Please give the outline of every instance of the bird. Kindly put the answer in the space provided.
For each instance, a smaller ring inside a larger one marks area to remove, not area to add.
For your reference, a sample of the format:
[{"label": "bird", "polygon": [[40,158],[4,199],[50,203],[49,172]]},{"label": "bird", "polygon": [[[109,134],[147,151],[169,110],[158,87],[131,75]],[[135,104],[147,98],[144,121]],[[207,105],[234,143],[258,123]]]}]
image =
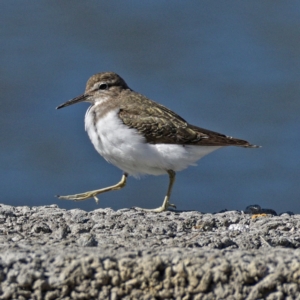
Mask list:
[{"label": "bird", "polygon": [[177,207],[169,201],[177,172],[181,171],[192,165],[204,156],[220,148],[227,146],[235,146],[249,148],[260,148],[246,141],[192,125],[176,113],[164,106],[131,89],[121,76],[113,72],[101,72],[90,77],[87,82],[85,92],[81,95],[60,105],[55,109],[60,109],[77,103],[84,102],[91,103],[85,114],[85,129],[97,152],[107,161],[123,171],[121,179],[117,184],[104,188],[78,194],[63,196],[56,196],[60,199],[82,201],[93,197],[98,204],[98,195],[106,192],[118,190],[125,187],[128,176],[138,177],[142,175],[162,175],[166,174],[170,177],[166,195],[161,206],[154,209],[142,209],[146,211],[159,213]]}]

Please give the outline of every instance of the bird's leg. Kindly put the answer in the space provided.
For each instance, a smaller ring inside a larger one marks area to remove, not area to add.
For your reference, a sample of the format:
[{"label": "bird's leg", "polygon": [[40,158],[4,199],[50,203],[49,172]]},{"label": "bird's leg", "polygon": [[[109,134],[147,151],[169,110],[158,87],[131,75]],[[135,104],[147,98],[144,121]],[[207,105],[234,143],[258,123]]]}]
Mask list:
[{"label": "bird's leg", "polygon": [[126,173],[124,173],[120,181],[116,184],[112,186],[100,189],[87,192],[79,194],[70,195],[66,196],[56,196],[60,199],[66,200],[83,201],[89,198],[92,198],[92,196],[95,200],[97,204],[99,200],[96,196],[96,195],[107,192],[121,189],[121,188],[125,187],[128,174]]},{"label": "bird's leg", "polygon": [[173,185],[175,181],[176,173],[172,170],[168,170],[169,178],[169,184],[166,196],[165,197],[162,206],[159,207],[155,209],[149,209],[137,208],[137,209],[150,212],[154,212],[159,213],[165,211],[167,211],[169,207],[176,208],[176,206],[175,205],[170,203],[169,201],[171,194]]}]

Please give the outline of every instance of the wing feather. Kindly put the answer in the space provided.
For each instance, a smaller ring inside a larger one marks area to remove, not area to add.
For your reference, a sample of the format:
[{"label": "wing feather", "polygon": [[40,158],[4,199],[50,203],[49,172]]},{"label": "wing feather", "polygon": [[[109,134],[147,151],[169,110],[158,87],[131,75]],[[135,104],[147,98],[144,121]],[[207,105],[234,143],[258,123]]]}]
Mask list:
[{"label": "wing feather", "polygon": [[[157,144],[174,144],[212,146],[227,146],[231,145],[247,147],[256,147],[246,141],[233,138],[229,136],[205,129],[189,124],[181,117],[167,108],[139,94],[134,93],[122,103],[120,110],[118,114],[123,123],[130,128],[134,128],[142,135],[143,135],[148,143]],[[140,105],[136,105],[138,101]]]}]

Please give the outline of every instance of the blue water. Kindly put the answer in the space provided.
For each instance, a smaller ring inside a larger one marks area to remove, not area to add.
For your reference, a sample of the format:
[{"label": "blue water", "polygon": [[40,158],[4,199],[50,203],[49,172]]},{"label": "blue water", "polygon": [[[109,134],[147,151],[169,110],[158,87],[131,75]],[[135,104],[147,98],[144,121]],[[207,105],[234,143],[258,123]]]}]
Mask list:
[{"label": "blue water", "polygon": [[54,194],[73,194],[114,184],[120,179],[122,172],[108,163],[96,153],[84,130],[83,121],[88,104],[81,104],[55,111],[56,106],[82,93],[88,78],[96,72],[115,71],[123,77],[131,88],[172,109],[193,124],[262,145],[261,149],[225,148],[204,157],[197,166],[178,173],[171,200],[181,209],[213,212],[225,209],[243,210],[247,205],[255,204],[281,212],[286,211],[300,212],[299,158],[300,140],[299,136],[300,86],[300,1],[114,1],[3,1],[0,12],[1,93],[0,112],[0,171],[1,203],[16,205],[41,205],[57,203],[60,207],[90,210],[102,207],[122,208],[136,206],[152,208],[161,205],[169,182],[167,176],[147,177],[138,180],[130,178],[124,190],[101,195],[98,207],[92,199],[81,203],[56,200]]}]

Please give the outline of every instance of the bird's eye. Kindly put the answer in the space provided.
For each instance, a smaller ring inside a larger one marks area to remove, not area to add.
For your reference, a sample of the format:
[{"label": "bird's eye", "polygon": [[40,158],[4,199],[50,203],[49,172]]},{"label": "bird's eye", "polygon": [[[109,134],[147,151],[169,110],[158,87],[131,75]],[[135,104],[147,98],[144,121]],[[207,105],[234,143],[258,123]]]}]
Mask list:
[{"label": "bird's eye", "polygon": [[105,90],[108,89],[108,84],[104,83],[103,83],[99,85],[99,89],[101,90]]}]

